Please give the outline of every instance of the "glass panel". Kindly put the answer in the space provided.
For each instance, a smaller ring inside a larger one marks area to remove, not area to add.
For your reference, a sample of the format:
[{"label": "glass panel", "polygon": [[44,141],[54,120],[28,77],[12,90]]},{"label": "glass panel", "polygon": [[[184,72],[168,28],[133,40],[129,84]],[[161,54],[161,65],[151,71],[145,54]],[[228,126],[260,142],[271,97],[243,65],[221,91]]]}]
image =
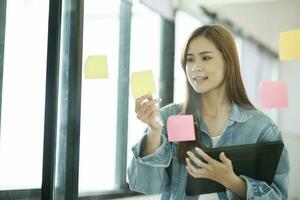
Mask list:
[{"label": "glass panel", "polygon": [[[154,99],[158,97],[159,83],[160,57],[160,49],[161,27],[161,19],[159,15],[151,10],[147,7],[141,4],[134,4],[132,13],[131,36],[131,46],[130,73],[134,72],[148,69],[152,69],[156,88],[157,94],[154,95]],[[143,136],[143,133],[147,125],[138,120],[134,111],[135,104],[135,100],[133,97],[132,92],[130,89],[129,98],[128,136],[127,165],[128,165],[133,155],[131,151],[131,147]],[[151,27],[151,31],[145,28],[145,23],[149,27]]]},{"label": "glass panel", "polygon": [[115,170],[116,140],[117,104],[118,72],[119,36],[119,20],[120,0],[108,0],[104,1],[94,0],[86,0],[84,6],[84,24],[83,47],[83,67],[88,55],[106,55],[109,74],[109,79],[86,79],[84,73],[84,68],[83,68],[82,85],[81,114],[81,127],[80,150],[79,181],[79,195],[90,192],[96,192],[108,190],[113,190],[115,186]]},{"label": "glass panel", "polygon": [[48,13],[49,1],[31,0],[16,0],[7,2],[6,31],[4,55],[3,83],[1,127],[0,152],[0,190],[4,190],[34,188],[41,188],[42,175],[43,149],[44,115],[45,89],[46,77],[46,70],[48,19]]},{"label": "glass panel", "polygon": [[174,102],[179,103],[181,103],[185,101],[186,88],[185,85],[185,74],[181,66],[181,55],[183,47],[187,39],[191,33],[194,29],[200,26],[202,26],[202,23],[197,19],[182,11],[178,11],[176,14],[175,21],[176,24],[175,29],[175,65],[174,89]]}]

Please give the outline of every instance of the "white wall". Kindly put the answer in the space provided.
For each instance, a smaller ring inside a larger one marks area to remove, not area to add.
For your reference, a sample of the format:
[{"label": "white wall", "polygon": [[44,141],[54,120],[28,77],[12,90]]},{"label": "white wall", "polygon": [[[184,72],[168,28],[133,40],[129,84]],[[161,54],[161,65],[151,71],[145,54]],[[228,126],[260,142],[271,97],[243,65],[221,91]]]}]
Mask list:
[{"label": "white wall", "polygon": [[278,120],[279,126],[284,136],[285,143],[288,149],[290,158],[291,173],[290,174],[290,189],[289,187],[290,199],[294,199],[292,200],[300,199],[300,179],[298,170],[300,165],[300,157],[299,153],[300,147],[300,128],[299,124],[300,120],[300,61],[289,61],[287,62],[282,62],[282,65],[280,69],[280,78],[288,81],[289,108],[279,110],[278,116]]},{"label": "white wall", "polygon": [[288,82],[289,107],[287,109],[283,109],[279,110],[278,122],[281,129],[284,134],[296,136],[296,137],[300,138],[300,129],[299,125],[300,119],[300,60],[298,61],[294,61],[282,62],[282,66],[280,68],[280,79],[287,80]]},{"label": "white wall", "polygon": [[289,153],[290,163],[290,176],[289,195],[289,200],[299,200],[300,198],[300,181],[299,174],[300,158],[298,151],[299,153],[300,140],[298,136],[298,138],[292,137],[284,137],[284,141]]}]

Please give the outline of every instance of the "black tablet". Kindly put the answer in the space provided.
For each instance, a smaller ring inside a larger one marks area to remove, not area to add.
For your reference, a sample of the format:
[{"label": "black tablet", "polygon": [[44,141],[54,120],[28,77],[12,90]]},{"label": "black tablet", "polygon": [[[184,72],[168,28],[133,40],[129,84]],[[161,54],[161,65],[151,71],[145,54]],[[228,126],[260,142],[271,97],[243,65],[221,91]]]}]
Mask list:
[{"label": "black tablet", "polygon": [[[240,175],[245,175],[254,179],[264,181],[269,184],[272,184],[274,176],[276,172],[278,163],[280,159],[283,148],[284,145],[282,141],[275,141],[277,142],[272,142],[256,144],[251,144],[231,146],[206,149],[203,149],[209,156],[219,161],[219,155],[222,151],[231,160],[235,174]],[[186,187],[186,195],[196,195],[219,192],[222,192],[226,190],[224,186],[216,182],[209,179],[199,178],[195,178],[188,174],[187,178]]]}]

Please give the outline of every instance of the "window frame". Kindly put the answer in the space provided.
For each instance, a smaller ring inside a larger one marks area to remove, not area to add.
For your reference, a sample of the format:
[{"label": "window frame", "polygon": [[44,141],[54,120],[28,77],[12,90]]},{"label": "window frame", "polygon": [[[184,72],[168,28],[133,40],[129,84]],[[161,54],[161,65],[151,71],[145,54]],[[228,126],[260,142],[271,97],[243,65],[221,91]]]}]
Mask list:
[{"label": "window frame", "polygon": [[118,189],[124,189],[127,193],[128,185],[126,182],[126,175],[127,153],[127,144],[128,116],[129,88],[129,84],[123,84],[125,83],[129,83],[130,71],[130,44],[131,28],[132,6],[129,2],[121,1],[120,9],[119,38],[119,58],[118,91],[117,114],[117,125],[116,132],[117,130],[116,153],[116,157],[115,162],[119,164],[116,165],[115,179],[116,185]]},{"label": "window frame", "polygon": [[50,0],[49,3],[48,35],[47,63],[46,82],[45,112],[44,131],[43,158],[43,169],[42,178],[41,199],[53,199],[54,181],[55,152],[56,144],[56,134],[57,120],[58,98],[58,93],[59,63],[60,44],[61,16],[61,12],[62,0]]},{"label": "window frame", "polygon": [[[5,36],[6,20],[6,10],[7,2],[6,0],[2,0],[0,3],[0,127],[1,129],[1,124],[2,100],[2,95],[3,77],[4,57]],[[1,131],[0,133],[0,140],[1,138]]]}]

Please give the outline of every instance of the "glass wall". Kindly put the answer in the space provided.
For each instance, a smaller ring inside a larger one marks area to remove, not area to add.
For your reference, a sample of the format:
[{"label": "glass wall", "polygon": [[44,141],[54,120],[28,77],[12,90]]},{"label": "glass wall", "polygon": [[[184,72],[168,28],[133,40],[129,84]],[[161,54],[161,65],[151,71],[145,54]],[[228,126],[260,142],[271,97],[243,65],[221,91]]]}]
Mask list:
[{"label": "glass wall", "polygon": [[[120,0],[108,0],[104,1],[92,0],[85,0],[84,5],[83,49],[82,82],[81,113],[80,161],[79,170],[79,195],[90,192],[98,192],[102,191],[113,190],[115,186],[115,175],[116,135],[117,107],[118,72],[119,36],[119,22]],[[84,65],[89,55],[102,55],[106,56],[107,60],[109,79],[86,79],[84,72]]]},{"label": "glass wall", "polygon": [[7,1],[5,42],[4,55],[3,79],[0,148],[0,190],[6,190],[36,188],[41,188],[42,177],[43,147],[44,118],[46,73],[47,46],[49,1],[29,0],[16,0],[14,1]]},{"label": "glass wall", "polygon": [[202,25],[202,23],[197,19],[186,13],[182,11],[177,11],[176,13],[175,24],[175,59],[174,64],[175,68],[174,73],[174,102],[179,103],[180,103],[184,102],[185,98],[186,90],[185,84],[186,80],[185,79],[185,74],[181,66],[181,55],[183,47],[187,39],[193,30],[198,27]]},{"label": "glass wall", "polygon": [[[141,4],[134,4],[132,8],[131,36],[130,67],[130,73],[143,70],[152,69],[153,74],[157,93],[154,95],[154,99],[158,97],[159,85],[160,57],[160,49],[161,27],[161,17],[156,13],[149,8]],[[131,89],[129,92],[128,135],[127,165],[129,164],[131,159],[133,155],[131,149],[132,146],[139,141],[142,136],[147,125],[140,121],[136,118],[135,107],[135,100],[133,97]],[[148,27],[152,27],[150,32]]]}]

